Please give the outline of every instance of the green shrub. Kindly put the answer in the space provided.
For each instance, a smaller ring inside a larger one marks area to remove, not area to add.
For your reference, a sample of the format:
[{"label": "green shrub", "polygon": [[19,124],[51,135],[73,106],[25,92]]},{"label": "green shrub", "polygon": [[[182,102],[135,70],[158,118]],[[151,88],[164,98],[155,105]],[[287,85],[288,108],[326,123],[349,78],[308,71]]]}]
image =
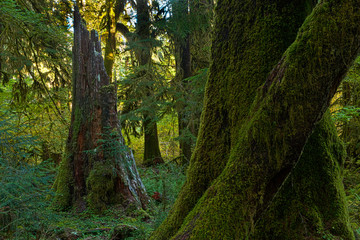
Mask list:
[{"label": "green shrub", "polygon": [[44,225],[52,216],[46,209],[48,204],[45,198],[50,194],[50,183],[53,179],[53,174],[46,162],[38,164],[34,163],[32,156],[36,150],[39,144],[36,138],[21,133],[29,126],[24,126],[17,128],[13,123],[13,119],[7,115],[0,115],[0,213],[0,236],[10,239],[30,239],[35,238],[43,232],[45,227]]}]

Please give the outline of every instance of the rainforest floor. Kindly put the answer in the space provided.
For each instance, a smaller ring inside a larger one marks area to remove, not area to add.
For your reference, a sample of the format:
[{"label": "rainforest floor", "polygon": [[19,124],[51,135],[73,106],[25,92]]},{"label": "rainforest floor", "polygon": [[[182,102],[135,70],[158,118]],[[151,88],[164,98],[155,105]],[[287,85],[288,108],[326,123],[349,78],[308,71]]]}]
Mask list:
[{"label": "rainforest floor", "polygon": [[[113,206],[104,212],[100,214],[88,211],[77,213],[73,210],[65,212],[57,212],[50,209],[51,198],[47,197],[42,204],[42,209],[31,211],[31,208],[24,209],[24,215],[16,214],[16,218],[13,216],[11,224],[5,225],[0,231],[0,240],[5,239],[60,239],[64,240],[99,239],[147,239],[151,233],[165,218],[175,200],[180,189],[185,180],[186,167],[171,163],[167,163],[153,167],[139,167],[138,169],[150,199],[150,201],[145,210],[139,209],[124,208],[117,206]],[[3,220],[0,214],[0,221]]]}]

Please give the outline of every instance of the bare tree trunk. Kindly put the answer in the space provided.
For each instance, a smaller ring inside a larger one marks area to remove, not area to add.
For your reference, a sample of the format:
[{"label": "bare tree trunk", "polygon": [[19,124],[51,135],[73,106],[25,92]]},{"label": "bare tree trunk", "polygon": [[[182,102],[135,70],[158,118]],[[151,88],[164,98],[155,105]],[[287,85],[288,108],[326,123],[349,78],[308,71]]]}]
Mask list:
[{"label": "bare tree trunk", "polygon": [[61,163],[59,172],[54,187],[56,191],[56,196],[52,206],[62,210],[73,207],[80,211],[89,208],[99,211],[103,210],[110,204],[121,204],[125,207],[131,204],[137,207],[145,207],[148,200],[145,190],[137,171],[132,153],[124,144],[117,117],[116,104],[116,94],[114,85],[110,81],[105,69],[101,51],[100,43],[98,39],[97,32],[93,30],[90,35],[83,24],[79,13],[76,7],[74,15],[73,77],[73,95],[71,125],[64,158]]},{"label": "bare tree trunk", "polygon": [[[139,73],[146,75],[146,71],[151,71],[151,53],[150,30],[150,14],[147,0],[137,0],[137,21],[136,32],[137,32],[139,48],[135,50],[137,59],[139,63],[139,66],[143,68],[142,73]],[[158,137],[157,128],[157,124],[155,120],[154,112],[149,111],[143,114],[144,142],[144,157],[143,164],[147,166],[153,165],[164,162],[161,156]],[[151,97],[154,93],[154,88],[151,86],[147,86],[147,90],[146,95]]]},{"label": "bare tree trunk", "polygon": [[194,143],[193,138],[197,136],[200,119],[201,109],[195,108],[202,105],[198,102],[196,107],[191,106],[195,100],[202,101],[203,99],[192,93],[191,84],[189,77],[193,76],[203,69],[209,67],[210,61],[211,29],[211,13],[213,9],[213,4],[212,0],[184,0],[173,3],[173,17],[179,21],[184,18],[189,17],[191,21],[196,21],[199,26],[187,26],[179,33],[174,33],[176,70],[175,85],[178,94],[175,96],[176,106],[175,106],[178,116],[179,142],[181,153],[180,163],[188,163],[191,157]]},{"label": "bare tree trunk", "polygon": [[[174,37],[175,39],[175,51],[176,69],[175,86],[178,91],[179,95],[175,98],[176,104],[175,109],[176,109],[178,116],[179,141],[180,151],[180,162],[183,164],[189,162],[191,157],[192,140],[189,136],[188,130],[189,118],[189,113],[187,108],[188,102],[188,83],[186,79],[192,76],[191,65],[190,40],[190,35],[185,29],[181,29],[183,30],[183,34],[178,34]],[[188,10],[189,6],[188,0],[182,0],[177,2],[173,3],[173,13],[174,17],[179,19],[183,18],[187,18],[189,14]]]}]

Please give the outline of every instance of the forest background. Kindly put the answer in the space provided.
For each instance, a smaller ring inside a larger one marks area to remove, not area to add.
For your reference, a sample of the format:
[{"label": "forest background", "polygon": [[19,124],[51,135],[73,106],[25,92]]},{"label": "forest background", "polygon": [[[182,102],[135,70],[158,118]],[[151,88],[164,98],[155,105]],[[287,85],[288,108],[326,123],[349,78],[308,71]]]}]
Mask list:
[{"label": "forest background", "polygon": [[[214,26],[213,16],[215,3],[209,0],[189,1],[172,0],[164,1],[112,1],[76,1],[88,29],[97,29],[101,40],[106,71],[117,90],[117,106],[125,143],[131,148],[143,183],[150,199],[146,209],[115,205],[109,206],[100,213],[95,208],[79,212],[74,206],[56,212],[51,201],[55,198],[53,185],[65,151],[71,121],[72,101],[72,87],[73,3],[69,1],[51,1],[43,0],[25,1],[5,0],[0,3],[0,40],[1,44],[0,59],[0,134],[0,227],[1,237],[12,239],[120,239],[147,239],[165,218],[184,182],[186,172],[196,140],[199,127],[206,81],[210,64],[211,33]],[[360,187],[359,164],[360,144],[359,140],[360,126],[360,57],[354,63],[332,100],[330,110],[340,138],[344,141],[347,152],[344,171],[344,182],[352,229],[360,235]],[[331,234],[325,233],[323,239],[333,239]]]}]

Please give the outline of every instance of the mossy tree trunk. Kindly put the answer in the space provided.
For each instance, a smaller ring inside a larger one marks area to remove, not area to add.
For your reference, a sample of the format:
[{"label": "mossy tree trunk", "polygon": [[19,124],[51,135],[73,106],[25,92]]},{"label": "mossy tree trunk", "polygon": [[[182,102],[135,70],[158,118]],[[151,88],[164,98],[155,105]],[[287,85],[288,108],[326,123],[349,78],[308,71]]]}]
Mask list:
[{"label": "mossy tree trunk", "polygon": [[120,16],[120,13],[124,10],[124,6],[125,2],[120,0],[115,2],[114,0],[106,0],[105,2],[106,16],[106,30],[105,39],[106,37],[105,52],[104,63],[107,73],[110,78],[110,80],[112,79],[114,62],[115,62],[116,40],[116,33],[117,31],[116,24]]},{"label": "mossy tree trunk", "polygon": [[[150,12],[147,0],[138,0],[136,5],[137,9],[137,25],[136,27],[137,39],[136,39],[139,46],[135,51],[137,60],[139,65],[142,70],[140,74],[146,77],[147,71],[151,71],[151,51],[150,28]],[[164,162],[161,155],[159,144],[157,128],[157,124],[155,120],[155,114],[157,114],[150,110],[143,114],[144,143],[144,156],[143,165],[149,166]],[[153,87],[148,85],[146,91],[146,96],[149,97],[153,95],[154,91]]]},{"label": "mossy tree trunk", "polygon": [[74,16],[73,77],[73,94],[71,124],[64,158],[60,165],[59,172],[54,187],[57,193],[53,202],[53,207],[63,210],[72,207],[80,211],[90,208],[96,211],[102,211],[111,204],[120,204],[126,207],[131,204],[137,207],[144,207],[148,200],[144,187],[137,171],[132,153],[124,144],[117,117],[116,102],[116,94],[114,85],[110,84],[110,80],[106,72],[101,52],[101,48],[96,31],[92,30],[90,35],[83,24],[79,13],[76,9]]},{"label": "mossy tree trunk", "polygon": [[[354,23],[359,20],[359,7],[356,1],[322,1],[304,23],[299,32],[296,40],[281,57],[282,53],[294,39],[299,26],[312,6],[311,1],[241,1],[218,1],[216,25],[212,51],[213,63],[210,70],[210,77],[207,85],[201,125],[196,150],[192,157],[187,180],[169,216],[153,235],[151,239],[248,239],[288,239],[296,236],[300,239],[312,238],[321,239],[326,232],[348,239],[353,239],[348,220],[341,180],[341,169],[343,149],[327,116],[319,123],[342,77],[358,52],[360,28]],[[304,184],[304,174],[310,175],[311,184]],[[327,186],[323,196],[319,196],[319,188]],[[308,139],[316,124],[319,124],[312,137]],[[292,200],[283,205],[281,201],[288,201],[290,195]],[[312,144],[304,148],[307,139]],[[278,65],[268,74],[278,60]],[[263,87],[255,91],[264,82]]]}]

